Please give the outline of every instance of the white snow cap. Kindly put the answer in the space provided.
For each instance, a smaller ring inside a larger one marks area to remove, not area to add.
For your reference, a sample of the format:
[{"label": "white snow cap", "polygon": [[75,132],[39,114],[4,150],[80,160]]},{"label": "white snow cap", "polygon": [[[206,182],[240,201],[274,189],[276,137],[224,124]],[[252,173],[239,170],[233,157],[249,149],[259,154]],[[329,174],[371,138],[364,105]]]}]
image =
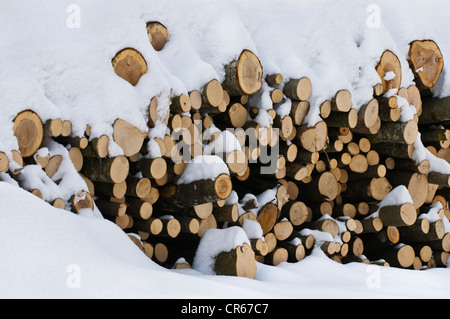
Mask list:
[{"label": "white snow cap", "polygon": [[231,131],[225,130],[219,136],[214,139],[214,141],[204,147],[204,155],[210,155],[224,153],[228,153],[232,152],[236,150],[241,151],[241,147],[239,142],[236,137]]},{"label": "white snow cap", "polygon": [[209,179],[214,180],[221,174],[230,174],[228,167],[224,161],[220,157],[213,155],[202,155],[194,158],[192,160],[187,166],[181,177],[178,179],[177,184],[185,184],[193,182],[193,181]]}]

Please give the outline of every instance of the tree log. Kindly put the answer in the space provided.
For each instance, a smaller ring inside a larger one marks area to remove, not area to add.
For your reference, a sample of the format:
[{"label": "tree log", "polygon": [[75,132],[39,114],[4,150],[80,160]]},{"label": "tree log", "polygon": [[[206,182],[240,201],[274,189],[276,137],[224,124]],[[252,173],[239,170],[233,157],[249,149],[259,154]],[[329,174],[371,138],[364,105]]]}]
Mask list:
[{"label": "tree log", "polygon": [[85,161],[83,169],[84,174],[91,180],[95,182],[115,183],[117,184],[121,183],[125,181],[128,175],[129,171],[129,162],[127,158],[123,156],[117,156],[119,157],[105,159],[85,158]]},{"label": "tree log", "polygon": [[147,25],[147,32],[149,40],[151,44],[156,51],[160,51],[162,50],[169,39],[169,34],[167,29],[164,25],[159,22],[148,22]]},{"label": "tree log", "polygon": [[34,112],[29,110],[19,113],[12,123],[14,123],[13,127],[14,135],[16,136],[19,147],[19,150],[23,158],[31,157],[33,155],[38,151],[42,144],[44,135],[44,127],[42,122],[39,116]]},{"label": "tree log", "polygon": [[392,189],[392,186],[386,178],[375,178],[373,179],[368,179],[358,180],[351,183],[347,185],[346,191],[341,194],[344,200],[363,201],[371,202],[372,201],[380,201],[386,196],[387,196]]},{"label": "tree log", "polygon": [[410,47],[408,55],[408,61],[411,69],[415,77],[416,84],[420,91],[422,91],[433,88],[439,77],[444,67],[444,61],[443,56],[439,48],[435,42],[431,40],[424,40],[420,41],[418,40],[410,43]]},{"label": "tree log", "polygon": [[161,203],[168,208],[177,208],[191,207],[193,206],[211,202],[216,202],[228,198],[232,190],[232,185],[230,177],[223,173],[214,180],[201,180],[192,182],[187,184],[169,185],[162,188],[160,192]]},{"label": "tree log", "polygon": [[379,217],[382,221],[383,225],[390,226],[411,226],[415,223],[417,219],[417,215],[415,207],[409,203],[404,203],[406,204],[398,205],[386,206],[380,207],[379,213]]},{"label": "tree log", "polygon": [[226,75],[223,85],[224,89],[232,96],[245,95],[252,95],[258,92],[262,87],[262,82],[263,68],[257,56],[249,50],[244,50],[238,59],[232,62],[225,67]]},{"label": "tree log", "polygon": [[415,121],[411,120],[412,121],[398,123],[384,122],[380,130],[374,135],[370,135],[366,137],[374,144],[386,142],[391,143],[409,144],[413,144],[416,140],[418,133],[418,126]]},{"label": "tree log", "polygon": [[255,255],[251,247],[245,242],[243,245],[234,249],[229,252],[222,252],[216,256],[214,266],[214,272],[218,275],[232,276],[243,277],[254,279],[256,275],[257,266],[255,259]]},{"label": "tree log", "polygon": [[436,124],[448,122],[450,121],[450,97],[446,97],[441,99],[437,98],[431,98],[423,100],[422,114],[419,118],[419,124]]},{"label": "tree log", "polygon": [[124,155],[128,157],[133,156],[141,150],[144,140],[147,137],[148,133],[144,132],[125,121],[121,119],[115,121],[113,128],[113,138],[116,143],[121,147],[124,152]]},{"label": "tree log", "polygon": [[306,77],[302,77],[304,78],[296,79],[290,79],[284,86],[283,91],[286,96],[293,100],[302,101],[307,101],[311,94],[312,86],[311,81]]},{"label": "tree log", "polygon": [[126,48],[116,54],[112,61],[112,63],[115,73],[122,78],[130,83],[131,85],[136,86],[142,76],[147,73],[148,69],[147,63],[141,53],[134,49],[130,48]]},{"label": "tree log", "polygon": [[376,70],[381,80],[382,89],[379,95],[383,95],[392,89],[400,89],[401,82],[402,78],[401,65],[400,61],[396,55],[392,51],[386,50],[382,55],[378,64],[376,67]]},{"label": "tree log", "polygon": [[328,127],[325,121],[319,121],[316,125],[312,127],[308,127],[307,125],[303,125],[298,128],[297,133],[296,139],[293,140],[298,143],[297,145],[301,147],[310,152],[316,152],[320,151],[324,149],[327,143],[328,138],[327,133],[328,135]]}]

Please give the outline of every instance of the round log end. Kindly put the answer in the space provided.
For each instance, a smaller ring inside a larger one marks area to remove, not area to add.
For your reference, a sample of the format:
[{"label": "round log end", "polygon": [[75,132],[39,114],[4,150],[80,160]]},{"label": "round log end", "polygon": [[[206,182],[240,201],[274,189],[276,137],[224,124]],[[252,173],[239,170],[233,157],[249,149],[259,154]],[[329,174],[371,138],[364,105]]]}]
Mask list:
[{"label": "round log end", "polygon": [[113,161],[111,165],[110,174],[111,179],[114,183],[118,184],[124,182],[126,179],[128,175],[129,171],[129,163],[128,159],[124,156],[117,156]]},{"label": "round log end", "polygon": [[331,201],[335,199],[339,194],[339,186],[335,176],[330,172],[326,172],[321,175],[321,176],[319,180],[319,185],[318,183],[319,192],[327,199],[325,200]]},{"label": "round log end", "polygon": [[138,83],[140,79],[148,70],[147,63],[141,53],[134,49],[130,48],[126,48],[118,53],[113,59],[112,62],[113,67],[116,74],[134,86]]},{"label": "round log end", "polygon": [[215,192],[220,199],[226,199],[231,195],[232,189],[232,184],[230,176],[226,174],[221,174],[223,175],[218,176],[215,181],[214,184],[214,188]]},{"label": "round log end", "polygon": [[400,89],[401,81],[402,78],[401,65],[400,61],[396,55],[392,51],[386,50],[382,55],[378,64],[376,67],[376,70],[380,77],[382,86],[382,95],[392,89]]},{"label": "round log end", "polygon": [[442,71],[444,66],[444,61],[443,56],[439,48],[435,42],[431,40],[425,40],[421,41],[414,41],[410,44],[410,48],[408,58],[411,68],[417,79],[424,88],[433,88],[438,79],[438,78]]},{"label": "round log end", "polygon": [[415,253],[413,248],[409,245],[404,245],[398,250],[397,254],[397,258],[400,265],[404,268],[408,268],[412,266],[414,262],[415,257]]},{"label": "round log end", "polygon": [[159,22],[148,22],[147,25],[147,32],[149,40],[151,44],[156,51],[160,51],[163,49],[169,38],[169,34],[167,29],[164,25]]},{"label": "round log end", "polygon": [[257,93],[262,87],[262,79],[263,71],[262,66],[258,58],[255,54],[248,50],[244,50],[239,58],[237,70],[237,76],[241,90],[247,95],[251,95]]},{"label": "round log end", "polygon": [[416,222],[417,218],[417,213],[415,208],[413,204],[407,203],[405,203],[401,208],[400,215],[402,219],[406,226],[410,226],[414,224]]},{"label": "round log end", "polygon": [[30,110],[19,113],[14,120],[13,130],[18,142],[19,146],[19,150],[23,158],[28,158],[35,154],[39,149],[42,143],[44,134],[44,127],[42,122],[39,116],[34,112]]}]

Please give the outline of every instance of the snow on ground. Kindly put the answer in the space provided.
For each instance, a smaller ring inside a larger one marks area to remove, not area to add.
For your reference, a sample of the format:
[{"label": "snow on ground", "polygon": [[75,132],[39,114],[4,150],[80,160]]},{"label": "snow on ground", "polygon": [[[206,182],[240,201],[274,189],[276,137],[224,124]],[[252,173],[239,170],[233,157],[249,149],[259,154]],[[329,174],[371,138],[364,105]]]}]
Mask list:
[{"label": "snow on ground", "polygon": [[231,277],[205,275],[193,270],[168,270],[157,265],[143,254],[124,232],[111,222],[86,215],[79,216],[51,207],[22,189],[5,183],[0,183],[0,257],[0,298],[112,298],[205,299],[216,298],[237,299],[346,298],[447,298],[450,292],[450,269],[432,269],[424,271],[414,271],[353,263],[344,265],[333,262],[318,250],[301,262],[293,264],[283,263],[276,267],[259,264],[255,280]]},{"label": "snow on ground", "polygon": [[[360,1],[274,0],[137,0],[132,2],[123,0],[1,0],[0,5],[0,102],[2,113],[0,120],[0,152],[18,148],[12,133],[12,119],[22,110],[33,109],[45,120],[59,116],[72,121],[74,132],[82,134],[88,123],[92,129],[92,137],[113,133],[111,124],[119,117],[146,131],[145,112],[151,98],[159,95],[159,114],[165,114],[170,88],[177,94],[200,88],[212,78],[224,79],[223,65],[237,57],[244,48],[254,51],[261,60],[266,74],[281,72],[285,78],[308,76],[313,83],[312,110],[305,121],[310,124],[317,120],[317,106],[341,89],[350,89],[356,109],[372,97],[372,88],[379,80],[374,68],[384,49],[390,49],[401,58],[403,71],[402,86],[412,84],[413,75],[406,61],[409,41],[432,38],[439,44],[446,61],[450,61],[449,18],[450,3],[442,0],[427,1],[415,0],[364,0]],[[193,270],[168,270],[161,268],[144,256],[120,229],[112,223],[87,214],[75,215],[53,208],[13,185],[0,182],[0,297],[77,298],[207,298],[211,297],[252,298],[334,298],[338,297],[409,298],[446,298],[450,292],[449,269],[433,269],[421,272],[356,264],[342,265],[332,262],[318,250],[302,262],[271,267],[259,263],[256,280],[203,275]],[[124,47],[134,47],[142,53],[149,66],[149,71],[134,88],[115,75],[110,61]],[[144,23],[158,20],[168,27],[171,38],[162,52],[155,52],[149,44]],[[436,96],[450,96],[449,66],[447,62],[436,88]],[[62,191],[77,189],[78,180],[70,179]],[[158,136],[165,133],[165,128],[159,125],[148,134]],[[79,25],[70,23],[75,13],[79,13]],[[111,145],[112,154],[121,152],[115,145]],[[267,108],[263,94],[261,108]]]}]

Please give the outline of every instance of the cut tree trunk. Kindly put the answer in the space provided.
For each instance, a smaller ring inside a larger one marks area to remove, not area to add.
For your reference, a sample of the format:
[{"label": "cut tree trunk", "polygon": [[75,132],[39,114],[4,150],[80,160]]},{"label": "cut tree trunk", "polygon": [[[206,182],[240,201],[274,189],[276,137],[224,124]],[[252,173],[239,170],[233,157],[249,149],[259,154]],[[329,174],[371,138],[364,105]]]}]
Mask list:
[{"label": "cut tree trunk", "polygon": [[196,181],[187,184],[169,185],[162,188],[160,192],[160,198],[162,201],[163,205],[169,208],[177,208],[191,207],[193,206],[211,202],[215,202],[226,199],[230,196],[232,189],[232,185],[230,176],[226,174],[222,174],[214,180],[209,179]]},{"label": "cut tree trunk", "polygon": [[375,178],[369,179],[358,180],[348,184],[346,191],[342,193],[343,200],[364,201],[369,202],[376,201],[380,201],[389,194],[392,189],[392,186],[386,178]]},{"label": "cut tree trunk", "polygon": [[126,48],[118,53],[113,59],[112,62],[113,67],[116,74],[134,86],[137,84],[142,76],[147,73],[148,69],[147,63],[141,53],[134,49],[130,48]]},{"label": "cut tree trunk", "polygon": [[414,206],[410,203],[407,203],[400,205],[384,206],[380,208],[379,213],[379,217],[382,221],[383,225],[390,226],[412,226],[416,222],[417,216],[416,210]]},{"label": "cut tree trunk", "polygon": [[400,88],[402,77],[401,65],[400,61],[396,55],[390,50],[386,50],[382,55],[378,64],[376,67],[376,70],[381,80],[382,87],[381,94],[377,95],[382,95],[386,93],[390,90],[394,89],[398,90]]},{"label": "cut tree trunk", "polygon": [[299,101],[306,101],[310,97],[312,89],[312,85],[310,79],[306,77],[302,77],[304,78],[296,79],[290,79],[284,86],[283,91],[285,95],[291,99]]},{"label": "cut tree trunk", "polygon": [[391,143],[409,144],[413,144],[416,140],[418,133],[418,126],[415,121],[411,120],[412,121],[404,122],[400,123],[384,122],[380,130],[377,134],[373,135],[369,135],[367,138],[374,144],[386,142]]},{"label": "cut tree trunk", "polygon": [[13,122],[14,124],[13,129],[15,137],[16,136],[19,147],[19,150],[23,158],[28,158],[35,154],[40,148],[42,144],[44,135],[44,127],[40,117],[34,112],[29,110],[19,113]]},{"label": "cut tree trunk", "polygon": [[164,25],[159,22],[148,22],[147,25],[147,32],[149,40],[151,44],[156,51],[160,51],[162,50],[169,39],[169,34],[167,29]]},{"label": "cut tree trunk", "polygon": [[411,69],[415,77],[416,84],[420,91],[422,91],[433,88],[437,81],[444,67],[444,61],[443,56],[437,44],[431,40],[417,40],[410,43],[410,49],[408,55],[408,61]]},{"label": "cut tree trunk", "polygon": [[129,157],[134,155],[140,151],[143,145],[144,139],[148,136],[148,132],[144,132],[125,121],[121,119],[115,121],[113,128],[113,138],[116,143],[121,147],[124,152],[125,156]]},{"label": "cut tree trunk", "polygon": [[95,182],[115,183],[117,184],[121,183],[125,181],[128,175],[129,171],[129,162],[127,158],[123,156],[117,156],[119,157],[105,159],[85,158],[83,170],[85,176],[91,180]]},{"label": "cut tree trunk", "polygon": [[335,199],[339,195],[340,189],[337,181],[335,176],[330,172],[325,172],[319,176],[321,177],[314,178],[311,183],[305,184],[302,188],[299,194],[299,199],[305,202],[314,202],[331,201]]},{"label": "cut tree trunk", "polygon": [[307,125],[303,125],[298,128],[296,137],[293,142],[299,141],[297,145],[301,147],[310,152],[317,152],[322,150],[326,147],[328,139],[328,127],[325,121],[320,121],[312,127],[308,127]]},{"label": "cut tree trunk", "polygon": [[427,198],[428,192],[428,179],[425,174],[403,171],[398,171],[388,171],[387,177],[392,186],[395,187],[403,185],[407,188],[410,194],[413,201],[413,204],[416,209],[420,208],[425,202]]},{"label": "cut tree trunk", "polygon": [[214,272],[218,275],[232,276],[243,277],[254,279],[256,275],[257,266],[254,252],[250,246],[246,242],[242,245],[228,252],[222,252],[217,255],[215,259],[214,266]]},{"label": "cut tree trunk", "polygon": [[346,90],[341,90],[336,93],[336,94],[331,101],[331,111],[342,112],[349,112],[353,104],[351,99],[351,95],[350,91]]},{"label": "cut tree trunk", "polygon": [[257,220],[259,223],[262,229],[263,235],[265,235],[271,231],[275,225],[278,219],[278,215],[279,213],[278,208],[275,204],[271,203],[267,203],[259,210],[257,216]]},{"label": "cut tree trunk", "polygon": [[262,86],[263,67],[257,56],[249,50],[244,50],[238,59],[225,66],[226,76],[223,85],[224,89],[232,96],[247,95],[252,95],[261,90]]}]

